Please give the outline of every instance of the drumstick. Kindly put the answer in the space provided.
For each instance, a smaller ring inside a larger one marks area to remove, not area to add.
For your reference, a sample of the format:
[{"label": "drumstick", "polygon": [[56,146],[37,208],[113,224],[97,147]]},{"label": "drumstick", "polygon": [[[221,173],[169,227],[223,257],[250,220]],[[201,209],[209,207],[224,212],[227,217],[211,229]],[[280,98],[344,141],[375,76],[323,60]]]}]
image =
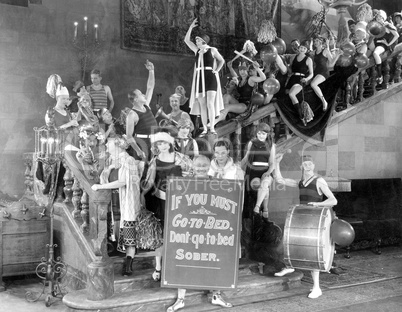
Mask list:
[{"label": "drumstick", "polygon": [[254,63],[254,61],[249,58],[245,56],[239,52],[235,50],[234,52],[236,52],[234,53],[244,58],[252,63]]}]

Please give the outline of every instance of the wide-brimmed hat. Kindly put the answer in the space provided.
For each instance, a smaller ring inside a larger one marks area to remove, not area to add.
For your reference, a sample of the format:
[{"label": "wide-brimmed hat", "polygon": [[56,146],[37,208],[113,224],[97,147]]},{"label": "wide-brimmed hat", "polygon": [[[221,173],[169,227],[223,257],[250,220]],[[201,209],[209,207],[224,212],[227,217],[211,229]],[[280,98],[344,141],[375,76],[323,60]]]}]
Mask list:
[{"label": "wide-brimmed hat", "polygon": [[208,44],[210,41],[210,37],[206,34],[201,34],[203,35],[196,36],[195,39],[199,38],[200,39],[203,41],[204,41],[205,44]]}]

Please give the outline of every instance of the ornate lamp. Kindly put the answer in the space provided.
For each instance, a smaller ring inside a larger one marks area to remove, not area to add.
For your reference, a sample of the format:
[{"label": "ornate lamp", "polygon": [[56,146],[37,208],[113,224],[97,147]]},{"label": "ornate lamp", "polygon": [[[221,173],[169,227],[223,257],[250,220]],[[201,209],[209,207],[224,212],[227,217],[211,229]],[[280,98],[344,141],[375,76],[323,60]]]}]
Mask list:
[{"label": "ornate lamp", "polygon": [[36,160],[48,165],[53,165],[63,159],[64,151],[64,131],[56,128],[54,125],[49,124],[44,126],[40,128],[34,128],[35,134],[35,158]]},{"label": "ornate lamp", "polygon": [[[59,284],[60,279],[66,275],[67,269],[60,257],[54,258],[54,248],[59,246],[53,242],[54,212],[54,208],[53,201],[55,197],[57,186],[57,177],[59,173],[59,167],[64,154],[64,131],[56,128],[52,122],[40,128],[34,128],[35,134],[35,151],[34,155],[36,160],[42,162],[47,169],[52,169],[51,172],[56,172],[54,179],[54,184],[50,189],[48,196],[49,200],[48,205],[50,212],[50,242],[46,246],[48,249],[48,258],[43,257],[40,264],[36,268],[36,273],[39,278],[43,280],[43,288],[40,293],[36,292],[28,291],[25,296],[27,301],[34,302],[38,300],[45,292],[46,285],[48,289],[45,300],[45,304],[48,308],[51,304],[50,299],[54,297],[62,298],[63,296]],[[44,209],[42,216],[47,212]]]}]

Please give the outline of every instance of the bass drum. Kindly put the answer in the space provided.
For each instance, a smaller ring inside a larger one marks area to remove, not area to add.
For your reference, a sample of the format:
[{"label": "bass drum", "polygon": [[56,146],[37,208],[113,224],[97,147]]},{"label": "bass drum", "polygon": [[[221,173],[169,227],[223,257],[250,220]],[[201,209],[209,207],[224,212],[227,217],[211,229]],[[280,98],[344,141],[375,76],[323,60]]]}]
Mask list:
[{"label": "bass drum", "polygon": [[297,205],[289,208],[284,229],[284,259],[287,266],[300,269],[317,270],[324,272],[328,272],[332,265],[335,245],[330,236],[330,227],[334,217],[334,214],[331,207],[303,205]]}]

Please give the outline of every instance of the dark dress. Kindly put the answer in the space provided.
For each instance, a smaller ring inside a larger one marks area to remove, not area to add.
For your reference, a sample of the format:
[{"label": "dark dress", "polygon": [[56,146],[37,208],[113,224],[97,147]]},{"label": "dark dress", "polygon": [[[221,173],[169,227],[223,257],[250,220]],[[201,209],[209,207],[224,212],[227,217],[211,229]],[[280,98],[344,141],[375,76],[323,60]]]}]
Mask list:
[{"label": "dark dress", "polygon": [[[250,183],[254,178],[261,178],[264,173],[269,169],[270,145],[266,142],[262,142],[257,139],[255,139],[251,141],[252,143],[250,149],[248,163],[248,167],[246,171],[246,175],[247,175]],[[256,165],[252,165],[257,162],[261,164]]]},{"label": "dark dress", "polygon": [[314,61],[313,59],[315,66],[314,71],[314,75],[316,76],[318,75],[322,75],[326,80],[329,76],[329,71],[327,63],[328,60],[323,54],[324,49],[321,52],[317,54],[316,52],[314,55]]},{"label": "dark dress", "polygon": [[[303,181],[299,181],[299,196],[300,204],[302,205],[306,205],[310,202],[321,202],[325,200],[326,196],[323,194],[320,195],[317,190],[317,179],[320,177],[315,176],[311,182],[306,186],[303,185]],[[336,214],[332,208],[330,208],[330,212],[332,216],[332,218],[335,218]],[[336,266],[334,262],[333,264],[331,265]]]},{"label": "dark dress", "polygon": [[250,102],[250,100],[254,90],[254,86],[250,86],[248,82],[250,76],[247,76],[245,84],[243,86],[239,86],[237,89],[237,90],[239,94],[239,100],[238,98],[239,103],[247,104],[247,106]]},{"label": "dark dress", "polygon": [[[212,73],[212,69],[214,64],[214,58],[212,55],[211,49],[208,49],[203,55],[204,68],[205,82],[205,91],[217,91],[217,83],[215,75]],[[203,92],[202,79],[202,74],[200,73],[198,92],[201,93]],[[196,54],[196,63],[197,63],[199,55],[199,49]]]},{"label": "dark dress", "polygon": [[[125,125],[127,116],[132,109],[138,116],[138,122],[135,126],[133,136],[137,144],[146,155],[146,158],[149,160],[151,157],[150,149],[151,151],[151,143],[149,137],[149,135],[152,134],[152,130],[158,126],[157,122],[150,108],[145,105],[145,112],[140,111],[135,109],[126,108],[122,110],[121,114],[121,118]],[[133,157],[137,160],[140,159],[134,149],[130,146],[127,151],[129,155]],[[136,135],[144,136],[148,136],[148,137],[137,137]]]},{"label": "dark dress", "polygon": [[385,39],[388,44],[393,38],[393,34],[391,32],[389,33],[385,33],[384,36],[380,37],[381,38],[376,38],[374,39],[374,43],[375,47],[381,46],[382,47],[386,50],[385,51],[391,50],[391,47],[383,43],[379,42],[377,42]]},{"label": "dark dress", "polygon": [[[167,189],[167,182],[168,176],[175,176],[182,177],[182,171],[181,167],[175,164],[175,162],[164,162],[156,158],[156,166],[157,170],[156,171],[154,184],[155,188],[165,193]],[[162,199],[155,196],[153,196],[153,203],[155,204],[155,208],[154,212],[156,217],[160,220],[163,229],[164,226],[165,212],[165,200]]]},{"label": "dark dress", "polygon": [[190,114],[190,108],[189,104],[190,100],[189,97],[186,102],[182,105],[180,107],[181,110],[189,114]]},{"label": "dark dress", "polygon": [[286,89],[291,89],[292,86],[296,84],[300,84],[300,80],[308,76],[309,70],[307,63],[308,56],[305,56],[300,63],[297,59],[297,55],[293,61],[291,67],[292,73],[293,73],[289,80],[287,84]]},{"label": "dark dress", "polygon": [[311,182],[306,186],[303,185],[303,181],[299,181],[299,194],[300,204],[305,205],[309,203],[310,202],[322,202],[323,200],[324,195],[322,194],[320,195],[317,190],[317,185],[316,187],[318,177],[316,175]]},{"label": "dark dress", "polygon": [[[245,186],[246,190],[245,202],[243,212],[243,218],[251,218],[253,214],[253,209],[255,205],[257,198],[257,191],[251,188],[251,181],[255,178],[261,178],[264,173],[269,169],[270,145],[268,142],[262,142],[257,139],[253,139],[249,154],[247,166],[245,170],[245,175],[247,183]],[[252,165],[256,162],[260,162],[260,165]],[[262,166],[262,163],[267,164]]]}]

